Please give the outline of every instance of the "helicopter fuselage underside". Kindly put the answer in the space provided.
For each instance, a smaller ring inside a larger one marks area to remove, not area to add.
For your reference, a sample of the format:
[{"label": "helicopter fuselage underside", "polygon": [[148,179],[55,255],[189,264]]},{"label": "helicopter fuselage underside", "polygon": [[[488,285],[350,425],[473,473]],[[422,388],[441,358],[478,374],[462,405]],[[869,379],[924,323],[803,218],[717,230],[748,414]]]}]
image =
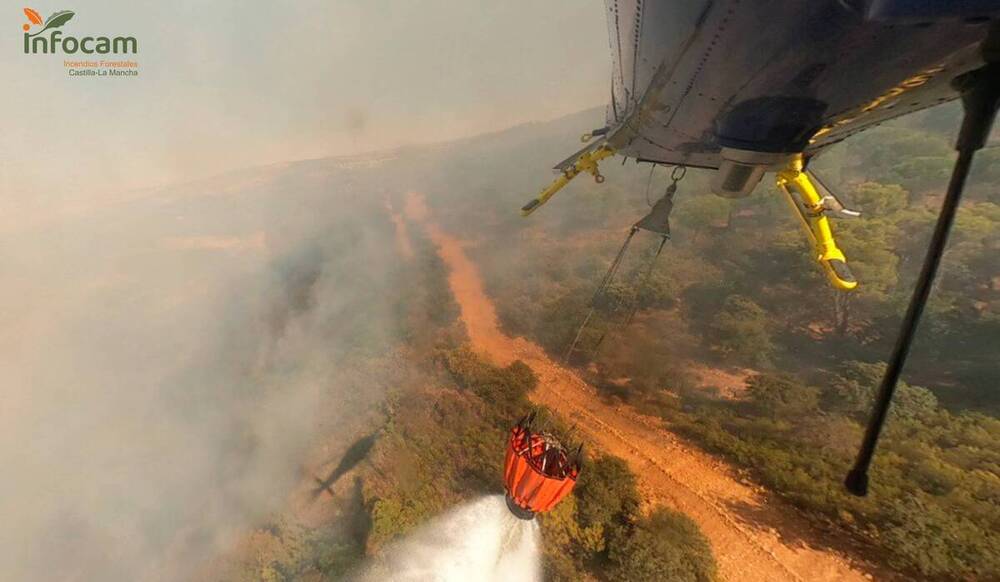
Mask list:
[{"label": "helicopter fuselage underside", "polygon": [[608,143],[619,154],[645,161],[712,168],[720,167],[722,148],[760,152],[812,154],[855,133],[886,120],[958,97],[950,82],[956,77],[982,64],[981,45],[991,27],[987,16],[996,16],[998,2],[965,2],[965,11],[977,4],[982,12],[951,14],[946,2],[928,13],[924,3],[895,0],[771,0],[751,2],[732,0],[606,0],[613,64],[612,99],[607,111]]}]

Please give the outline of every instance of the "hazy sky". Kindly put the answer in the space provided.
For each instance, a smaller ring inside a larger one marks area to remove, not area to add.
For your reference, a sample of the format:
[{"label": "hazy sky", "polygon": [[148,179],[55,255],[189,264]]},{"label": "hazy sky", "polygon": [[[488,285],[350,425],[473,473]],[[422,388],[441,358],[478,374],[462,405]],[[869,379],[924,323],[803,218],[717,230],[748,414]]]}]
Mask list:
[{"label": "hazy sky", "polygon": [[[63,34],[83,36],[135,36],[139,44],[139,78],[68,77],[63,55],[22,54],[23,3],[5,0],[0,38],[0,442],[0,580],[176,580],[201,567],[201,560],[230,545],[245,526],[283,505],[317,425],[330,437],[349,434],[385,384],[381,361],[366,376],[356,357],[343,355],[369,337],[390,336],[397,331],[396,261],[381,182],[404,171],[388,160],[383,169],[344,169],[333,163],[274,166],[174,189],[157,187],[249,167],[456,138],[601,105],[607,97],[609,62],[602,0],[492,2],[355,0],[254,3],[233,0],[27,4],[44,17],[62,9],[76,12]],[[336,354],[353,364],[342,371]]]},{"label": "hazy sky", "polygon": [[560,115],[606,102],[609,62],[602,0],[414,1],[359,0],[264,2],[172,0],[168,2],[89,1],[84,5],[30,3],[43,16],[68,8],[77,14],[62,30],[72,35],[133,35],[139,40],[139,78],[69,78],[59,55],[24,55],[21,48],[22,2],[6,2],[0,58],[2,130],[0,134],[0,228],[60,212],[76,210],[138,193],[126,191],[218,173],[230,169],[293,159],[311,158],[452,138]]}]

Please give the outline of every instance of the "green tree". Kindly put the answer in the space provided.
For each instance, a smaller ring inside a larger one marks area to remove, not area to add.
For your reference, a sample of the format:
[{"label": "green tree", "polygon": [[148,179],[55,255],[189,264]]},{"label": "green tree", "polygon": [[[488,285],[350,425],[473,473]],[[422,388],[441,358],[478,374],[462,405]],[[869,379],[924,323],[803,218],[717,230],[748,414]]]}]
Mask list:
[{"label": "green tree", "polygon": [[641,520],[629,531],[622,530],[612,542],[609,554],[611,565],[608,578],[613,581],[630,582],[658,581],[667,580],[674,582],[708,582],[715,578],[715,564],[709,543],[691,519],[680,513],[661,508]]},{"label": "green tree", "polygon": [[720,311],[713,317],[711,326],[720,349],[725,353],[733,354],[758,365],[767,363],[774,350],[769,327],[769,318],[763,309],[749,298],[739,295],[730,295],[724,302]]},{"label": "green tree", "polygon": [[[886,363],[868,363],[853,361],[842,364],[840,373],[830,385],[823,397],[824,409],[840,412],[859,419],[864,419],[869,412],[876,392],[886,369]],[[918,386],[911,386],[900,380],[897,386],[890,412],[891,417],[906,420],[926,418],[937,410],[937,400],[933,393],[926,389]]]},{"label": "green tree", "polygon": [[675,213],[676,219],[671,221],[672,225],[675,223],[693,231],[695,240],[700,239],[702,234],[708,232],[712,227],[728,225],[732,206],[732,201],[707,193],[703,193],[698,195],[686,197],[678,201]]},{"label": "green tree", "polygon": [[852,198],[863,213],[861,219],[840,221],[835,225],[836,233],[853,272],[860,282],[858,288],[851,292],[835,294],[833,303],[834,329],[838,335],[843,336],[848,332],[858,306],[862,308],[861,314],[870,322],[872,312],[884,305],[898,281],[899,259],[894,249],[900,231],[897,225],[908,205],[909,193],[898,185],[867,182],[857,187]]},{"label": "green tree", "polygon": [[851,195],[854,204],[863,212],[863,216],[874,219],[891,219],[894,214],[908,207],[909,203],[909,193],[898,184],[882,184],[877,182],[869,181],[858,185]]},{"label": "green tree", "polygon": [[767,415],[776,416],[798,416],[814,413],[818,408],[820,392],[817,388],[804,385],[787,377],[772,375],[759,375],[751,376],[747,381],[747,393],[755,408]]},{"label": "green tree", "polygon": [[635,478],[622,459],[611,456],[603,456],[592,462],[582,470],[578,484],[575,489],[577,498],[577,513],[580,523],[584,526],[602,524],[627,523],[638,513],[639,501]]}]

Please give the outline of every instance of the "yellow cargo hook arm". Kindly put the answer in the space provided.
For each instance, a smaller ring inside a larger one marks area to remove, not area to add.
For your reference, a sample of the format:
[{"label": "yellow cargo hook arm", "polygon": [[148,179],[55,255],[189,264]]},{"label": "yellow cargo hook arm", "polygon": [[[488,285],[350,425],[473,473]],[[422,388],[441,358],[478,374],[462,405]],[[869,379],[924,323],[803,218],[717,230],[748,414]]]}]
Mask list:
[{"label": "yellow cargo hook arm", "polygon": [[604,183],[604,177],[599,173],[598,162],[614,154],[614,149],[607,145],[603,145],[593,150],[581,154],[572,165],[565,169],[560,176],[547,187],[535,198],[530,201],[521,208],[521,216],[527,216],[544,204],[574,178],[581,173],[586,172],[594,176],[596,183]]},{"label": "yellow cargo hook arm", "polygon": [[777,185],[786,195],[787,199],[799,218],[803,227],[813,242],[817,259],[823,268],[828,278],[835,288],[845,291],[853,290],[858,284],[849,267],[845,256],[838,246],[830,226],[823,200],[808,175],[803,169],[803,158],[799,155],[794,158],[786,168],[777,173]]}]

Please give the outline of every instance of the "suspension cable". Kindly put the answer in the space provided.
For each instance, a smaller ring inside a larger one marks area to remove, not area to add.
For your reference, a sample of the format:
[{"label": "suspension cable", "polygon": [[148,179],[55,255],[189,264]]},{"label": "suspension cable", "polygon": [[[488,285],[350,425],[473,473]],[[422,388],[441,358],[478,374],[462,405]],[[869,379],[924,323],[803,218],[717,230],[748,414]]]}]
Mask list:
[{"label": "suspension cable", "polygon": [[635,226],[632,226],[621,248],[593,294],[590,301],[590,308],[586,316],[581,324],[578,328],[573,340],[565,352],[563,360],[568,363],[570,358],[580,341],[586,328],[596,311],[601,296],[605,294],[606,290],[610,285],[618,271],[628,248],[634,236],[639,229]]}]

